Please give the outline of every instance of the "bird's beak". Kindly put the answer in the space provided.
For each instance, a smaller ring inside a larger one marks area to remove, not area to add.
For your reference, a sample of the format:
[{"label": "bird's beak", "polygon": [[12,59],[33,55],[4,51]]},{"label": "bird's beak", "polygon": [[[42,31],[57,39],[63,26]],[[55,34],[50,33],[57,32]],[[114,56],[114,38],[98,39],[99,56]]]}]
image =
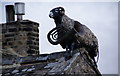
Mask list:
[{"label": "bird's beak", "polygon": [[53,12],[50,12],[49,15],[50,18],[53,18],[54,17]]}]

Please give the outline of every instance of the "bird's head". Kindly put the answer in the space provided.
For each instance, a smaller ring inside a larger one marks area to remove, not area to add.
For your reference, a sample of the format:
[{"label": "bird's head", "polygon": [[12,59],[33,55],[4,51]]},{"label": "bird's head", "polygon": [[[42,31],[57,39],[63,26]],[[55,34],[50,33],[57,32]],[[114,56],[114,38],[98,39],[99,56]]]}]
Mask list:
[{"label": "bird's head", "polygon": [[53,9],[52,9],[49,14],[49,17],[54,19],[60,17],[62,17],[65,13],[65,11],[63,7],[57,7]]}]

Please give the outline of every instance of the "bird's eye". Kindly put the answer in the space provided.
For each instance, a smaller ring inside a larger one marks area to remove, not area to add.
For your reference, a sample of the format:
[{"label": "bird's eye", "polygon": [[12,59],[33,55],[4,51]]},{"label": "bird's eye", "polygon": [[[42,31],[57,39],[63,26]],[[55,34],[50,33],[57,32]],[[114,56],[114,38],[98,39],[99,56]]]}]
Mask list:
[{"label": "bird's eye", "polygon": [[63,9],[59,8],[60,11]]}]

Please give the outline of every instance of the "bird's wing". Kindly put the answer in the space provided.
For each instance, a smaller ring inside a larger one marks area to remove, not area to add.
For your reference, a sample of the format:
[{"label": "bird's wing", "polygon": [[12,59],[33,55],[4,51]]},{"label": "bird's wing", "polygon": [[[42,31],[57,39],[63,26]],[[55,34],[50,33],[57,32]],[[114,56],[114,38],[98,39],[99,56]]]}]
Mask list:
[{"label": "bird's wing", "polygon": [[85,45],[92,46],[98,46],[98,41],[96,37],[89,28],[84,25],[81,25],[80,23],[79,27],[80,27],[78,32],[77,32],[75,36],[77,37],[78,41],[79,41],[85,44]]}]

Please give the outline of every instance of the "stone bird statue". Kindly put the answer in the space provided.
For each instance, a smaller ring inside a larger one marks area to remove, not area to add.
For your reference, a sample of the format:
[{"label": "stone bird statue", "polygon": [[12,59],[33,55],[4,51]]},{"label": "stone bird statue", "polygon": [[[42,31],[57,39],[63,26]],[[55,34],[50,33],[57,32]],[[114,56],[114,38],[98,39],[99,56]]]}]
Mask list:
[{"label": "stone bird statue", "polygon": [[[93,60],[95,63],[95,58],[98,54],[98,41],[96,37],[90,29],[86,26],[77,21],[70,18],[66,15],[65,14],[65,9],[62,7],[57,7],[55,8],[54,8],[50,11],[49,16],[49,17],[54,19],[56,26],[56,28],[55,28],[48,33],[48,38],[49,42],[53,44],[54,45],[60,44],[64,50],[65,48],[66,50],[66,57],[67,57],[69,56],[67,55],[72,56],[72,51],[77,48],[81,48],[83,47],[87,50],[89,55]],[[51,38],[50,40],[50,35],[55,29],[57,33],[57,40],[56,42],[52,42]]]}]

